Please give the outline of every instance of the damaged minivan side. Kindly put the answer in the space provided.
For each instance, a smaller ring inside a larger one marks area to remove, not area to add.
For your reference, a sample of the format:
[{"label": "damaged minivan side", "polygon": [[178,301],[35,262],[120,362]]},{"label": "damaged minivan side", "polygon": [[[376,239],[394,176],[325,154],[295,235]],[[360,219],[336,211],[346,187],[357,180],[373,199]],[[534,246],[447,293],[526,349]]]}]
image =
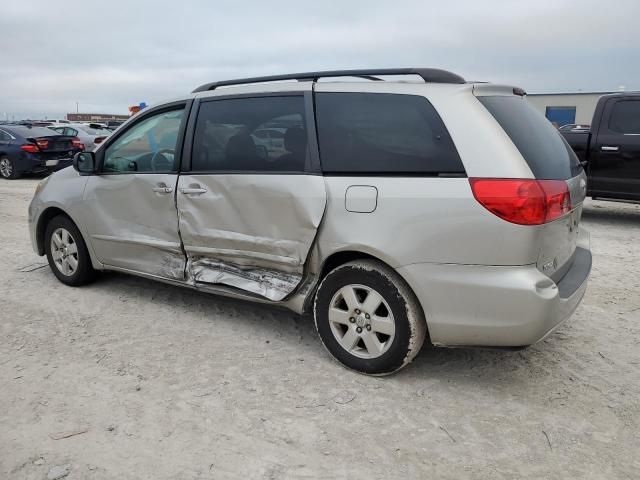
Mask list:
[{"label": "damaged minivan side", "polygon": [[115,270],[222,295],[284,306],[298,312],[312,311],[318,332],[327,350],[346,367],[368,374],[389,374],[403,367],[415,357],[427,336],[435,346],[526,346],[541,340],[572,314],[585,292],[591,261],[587,234],[579,225],[584,194],[584,172],[558,133],[529,106],[521,90],[487,84],[471,84],[452,73],[434,69],[389,69],[385,70],[315,72],[204,84],[186,97],[143,110],[127,122],[93,152],[78,153],[73,166],[41,181],[29,209],[30,233],[36,254],[46,255],[53,272],[63,283],[75,286],[90,282],[98,270]]}]

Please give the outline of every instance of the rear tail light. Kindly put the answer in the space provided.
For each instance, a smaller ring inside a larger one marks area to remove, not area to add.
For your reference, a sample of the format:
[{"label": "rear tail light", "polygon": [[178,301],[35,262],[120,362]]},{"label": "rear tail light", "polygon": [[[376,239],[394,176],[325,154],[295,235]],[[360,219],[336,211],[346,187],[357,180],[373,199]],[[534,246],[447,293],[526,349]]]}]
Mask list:
[{"label": "rear tail light", "polygon": [[25,144],[20,147],[23,151],[30,153],[39,153],[40,151],[37,145],[35,144]]},{"label": "rear tail light", "polygon": [[97,144],[99,144],[103,142],[106,138],[107,137],[97,137],[94,139],[94,143]]},{"label": "rear tail light", "polygon": [[538,225],[550,222],[571,211],[571,204],[569,191],[566,182],[559,180],[503,179],[470,178],[471,189],[477,201],[492,213],[509,222],[522,225]]},{"label": "rear tail light", "polygon": [[39,149],[43,150],[47,149],[49,144],[49,140],[47,139],[36,139],[36,143]]},{"label": "rear tail light", "polygon": [[84,150],[85,147],[83,143],[81,143],[80,139],[76,137],[73,137],[71,141],[72,143],[72,148]]}]

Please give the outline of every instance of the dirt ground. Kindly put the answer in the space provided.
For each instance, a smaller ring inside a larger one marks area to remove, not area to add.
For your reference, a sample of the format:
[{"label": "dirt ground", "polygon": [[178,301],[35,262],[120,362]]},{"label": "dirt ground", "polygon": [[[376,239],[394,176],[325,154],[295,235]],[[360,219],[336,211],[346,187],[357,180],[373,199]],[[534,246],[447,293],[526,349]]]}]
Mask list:
[{"label": "dirt ground", "polygon": [[62,285],[31,249],[27,228],[27,207],[37,180],[0,181],[0,382],[0,479],[262,479],[321,478],[378,479],[441,478],[640,479],[640,205],[588,201],[582,221],[591,232],[594,264],[590,286],[584,300],[572,319],[544,342],[520,352],[472,349],[424,349],[414,363],[394,377],[372,378],[347,371],[329,358],[316,335],[312,321],[288,312],[202,294],[120,274],[106,274],[89,287],[75,289]]}]

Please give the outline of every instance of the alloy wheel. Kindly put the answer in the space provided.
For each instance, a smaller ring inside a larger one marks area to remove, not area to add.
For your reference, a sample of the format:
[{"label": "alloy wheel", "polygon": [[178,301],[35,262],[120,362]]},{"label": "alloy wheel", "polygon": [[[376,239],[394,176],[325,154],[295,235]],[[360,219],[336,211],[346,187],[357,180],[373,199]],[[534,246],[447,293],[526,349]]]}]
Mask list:
[{"label": "alloy wheel", "polygon": [[71,276],[75,274],[78,268],[78,248],[76,243],[69,231],[63,228],[57,228],[53,233],[51,237],[51,255],[54,263],[60,272],[66,276]]},{"label": "alloy wheel", "polygon": [[0,175],[5,178],[10,178],[13,172],[13,166],[11,162],[8,158],[5,157],[0,159]]},{"label": "alloy wheel", "polygon": [[376,290],[363,285],[351,284],[340,288],[334,295],[330,303],[328,317],[332,333],[340,346],[354,356],[365,359],[371,359],[379,357],[388,351],[393,341],[395,334],[395,323],[393,314],[387,302]]}]

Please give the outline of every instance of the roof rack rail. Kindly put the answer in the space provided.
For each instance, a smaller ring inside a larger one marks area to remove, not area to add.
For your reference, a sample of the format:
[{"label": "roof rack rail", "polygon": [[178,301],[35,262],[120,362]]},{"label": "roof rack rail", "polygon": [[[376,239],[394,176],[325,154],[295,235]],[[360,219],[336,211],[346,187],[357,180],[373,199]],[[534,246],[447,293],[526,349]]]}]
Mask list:
[{"label": "roof rack rail", "polygon": [[341,70],[310,72],[268,76],[247,78],[214,82],[204,84],[193,90],[193,93],[215,90],[217,87],[287,80],[310,81],[316,82],[319,78],[336,77],[355,77],[364,78],[370,80],[380,80],[377,76],[394,75],[415,75],[420,76],[426,83],[439,83],[462,84],[466,82],[461,76],[445,70],[429,68],[390,68],[386,69],[367,69]]}]

